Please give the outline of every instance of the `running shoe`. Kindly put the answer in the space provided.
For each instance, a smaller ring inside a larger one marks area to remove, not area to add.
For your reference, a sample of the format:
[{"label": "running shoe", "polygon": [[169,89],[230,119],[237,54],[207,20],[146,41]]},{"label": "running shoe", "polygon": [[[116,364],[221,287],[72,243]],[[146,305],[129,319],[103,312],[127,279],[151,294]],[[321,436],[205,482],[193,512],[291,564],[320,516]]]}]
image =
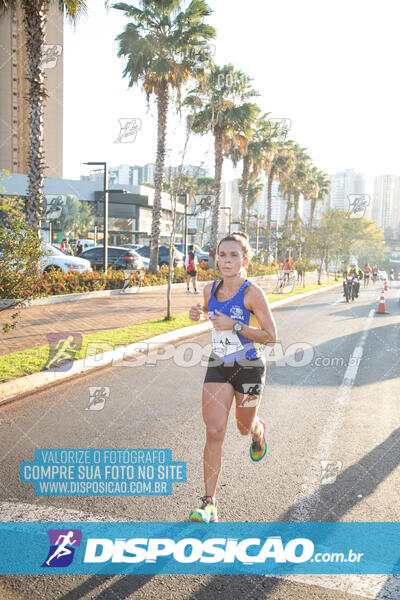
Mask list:
[{"label": "running shoe", "polygon": [[194,293],[196,295],[198,295],[200,292],[197,290],[195,290]]},{"label": "running shoe", "polygon": [[266,424],[260,419],[259,420],[263,428],[263,436],[261,440],[257,441],[252,441],[250,448],[250,456],[253,461],[256,462],[260,461],[265,455],[267,450],[267,445],[265,435]]},{"label": "running shoe", "polygon": [[192,511],[189,517],[189,521],[194,522],[203,522],[205,523],[218,522],[217,509],[217,500],[215,506],[211,496],[205,496],[201,498],[202,504],[200,508]]},{"label": "running shoe", "polygon": [[186,291],[186,293],[190,293],[188,294],[192,293],[188,288]]}]

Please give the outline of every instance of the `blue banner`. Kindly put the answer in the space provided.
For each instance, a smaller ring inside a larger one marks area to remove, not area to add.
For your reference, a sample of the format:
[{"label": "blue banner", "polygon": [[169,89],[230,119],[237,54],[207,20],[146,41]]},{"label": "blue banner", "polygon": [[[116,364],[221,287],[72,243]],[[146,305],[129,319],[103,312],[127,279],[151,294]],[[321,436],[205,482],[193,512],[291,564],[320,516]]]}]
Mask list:
[{"label": "blue banner", "polygon": [[35,449],[35,461],[21,461],[20,470],[20,481],[34,483],[35,494],[48,496],[99,495],[172,495],[172,483],[186,481],[186,463],[182,461],[173,461],[171,449],[104,449]]},{"label": "blue banner", "polygon": [[0,524],[1,545],[0,574],[35,574],[42,573],[75,574],[327,574],[400,574],[400,523],[312,523],[306,522],[264,523],[216,523],[207,525],[196,523],[127,523],[33,523],[8,522]]}]

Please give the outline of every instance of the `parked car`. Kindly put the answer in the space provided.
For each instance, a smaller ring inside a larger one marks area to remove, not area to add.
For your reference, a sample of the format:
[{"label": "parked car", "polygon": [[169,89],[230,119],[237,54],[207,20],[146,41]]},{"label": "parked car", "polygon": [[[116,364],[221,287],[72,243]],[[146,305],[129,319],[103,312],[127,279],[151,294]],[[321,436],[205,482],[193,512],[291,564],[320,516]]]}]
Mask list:
[{"label": "parked car", "polygon": [[42,272],[47,272],[53,270],[57,270],[66,273],[73,271],[81,272],[92,271],[90,262],[83,257],[79,257],[68,255],[64,253],[53,245],[47,242],[42,240],[41,244],[44,255],[40,260]]},{"label": "parked car", "polygon": [[[209,253],[201,249],[198,245],[194,244],[193,245],[195,254],[199,263],[203,260],[207,262],[208,262],[209,258]],[[175,244],[175,246],[178,250],[184,254],[184,244],[180,243],[181,244]],[[190,244],[188,244],[187,247],[188,248]]]},{"label": "parked car", "polygon": [[[138,249],[142,247],[141,245],[137,244],[122,244],[122,247],[132,249],[138,253]],[[147,269],[149,268],[150,259],[143,256],[141,256],[141,258],[144,264],[144,268]]]},{"label": "parked car", "polygon": [[[169,250],[168,246],[164,245],[160,245],[159,248],[159,258],[158,256],[159,267],[168,266],[169,264]],[[174,251],[174,267],[184,267],[184,256],[179,250],[175,248]],[[137,249],[137,251],[142,257],[150,259],[150,246],[143,246]]]},{"label": "parked car", "polygon": [[136,250],[142,246],[143,245],[137,244],[132,244],[126,243],[128,244],[121,244],[121,247],[130,248],[134,250]]},{"label": "parked car", "polygon": [[[108,266],[110,266],[116,270],[130,270],[139,271],[144,270],[144,264],[140,255],[134,250],[120,246],[108,246]],[[81,253],[81,257],[89,260],[94,270],[102,270],[104,266],[104,250],[103,246],[96,246]]]}]

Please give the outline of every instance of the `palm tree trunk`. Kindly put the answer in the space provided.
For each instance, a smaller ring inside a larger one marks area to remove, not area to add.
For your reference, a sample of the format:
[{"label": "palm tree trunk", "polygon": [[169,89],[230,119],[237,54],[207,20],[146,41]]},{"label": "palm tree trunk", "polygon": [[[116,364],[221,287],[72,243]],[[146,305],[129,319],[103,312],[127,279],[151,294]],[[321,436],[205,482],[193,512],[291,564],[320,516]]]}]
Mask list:
[{"label": "palm tree trunk", "polygon": [[161,198],[164,174],[166,146],[166,140],[167,118],[169,98],[168,91],[168,83],[164,80],[160,85],[157,97],[158,122],[157,131],[157,152],[154,181],[155,185],[154,201],[152,212],[152,223],[151,234],[149,271],[153,274],[157,274],[159,245],[161,210]]},{"label": "palm tree trunk", "polygon": [[209,255],[209,266],[214,269],[216,268],[216,256],[217,238],[219,227],[219,212],[221,189],[221,185],[223,161],[223,148],[222,131],[217,127],[214,134],[215,138],[214,144],[215,148],[215,170],[214,193],[214,202],[212,207],[211,216],[210,250]]},{"label": "palm tree trunk", "polygon": [[271,225],[272,203],[272,186],[275,174],[273,167],[270,172],[268,177],[267,192],[267,248],[268,256],[271,248]]},{"label": "palm tree trunk", "polygon": [[287,227],[289,220],[289,215],[291,208],[291,195],[290,191],[287,191],[286,194],[286,208],[284,225],[285,229]]},{"label": "palm tree trunk", "polygon": [[48,6],[48,0],[25,0],[22,4],[24,12],[24,23],[26,39],[26,45],[28,64],[28,71],[27,78],[29,82],[29,132],[28,185],[26,208],[28,218],[37,234],[39,234],[42,214],[44,173],[43,122],[44,103],[47,96],[44,77],[41,63],[45,38],[45,29]]},{"label": "palm tree trunk", "polygon": [[312,198],[311,203],[310,211],[310,215],[309,226],[311,230],[313,222],[315,209],[316,207],[316,198]]},{"label": "palm tree trunk", "polygon": [[298,191],[296,191],[294,195],[294,218],[296,222],[298,220],[299,212],[299,195],[300,195]]},{"label": "palm tree trunk", "polygon": [[244,231],[248,227],[247,223],[248,203],[248,188],[249,178],[250,162],[250,158],[247,153],[243,158],[242,184],[241,188],[242,198],[242,203],[241,220],[243,229]]}]

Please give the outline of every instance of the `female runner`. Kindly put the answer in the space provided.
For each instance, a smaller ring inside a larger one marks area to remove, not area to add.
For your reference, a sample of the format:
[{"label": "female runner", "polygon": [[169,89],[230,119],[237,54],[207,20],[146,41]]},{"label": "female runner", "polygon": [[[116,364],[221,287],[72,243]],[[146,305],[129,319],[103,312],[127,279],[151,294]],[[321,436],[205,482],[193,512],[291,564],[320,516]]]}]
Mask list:
[{"label": "female runner", "polygon": [[266,454],[265,423],[256,415],[262,396],[265,379],[265,364],[262,357],[262,345],[276,343],[276,327],[263,290],[258,286],[248,281],[243,275],[251,257],[251,247],[246,233],[238,232],[221,239],[217,249],[217,260],[222,278],[204,286],[204,306],[198,304],[190,309],[189,317],[194,321],[210,319],[213,325],[212,334],[212,350],[203,386],[202,403],[203,417],[206,427],[206,442],[204,452],[204,472],[205,494],[201,499],[201,507],[191,512],[188,520],[199,522],[218,522],[216,491],[222,463],[222,447],[232,402],[235,397],[237,427],[242,435],[252,434],[250,456],[253,461],[260,461]]}]

